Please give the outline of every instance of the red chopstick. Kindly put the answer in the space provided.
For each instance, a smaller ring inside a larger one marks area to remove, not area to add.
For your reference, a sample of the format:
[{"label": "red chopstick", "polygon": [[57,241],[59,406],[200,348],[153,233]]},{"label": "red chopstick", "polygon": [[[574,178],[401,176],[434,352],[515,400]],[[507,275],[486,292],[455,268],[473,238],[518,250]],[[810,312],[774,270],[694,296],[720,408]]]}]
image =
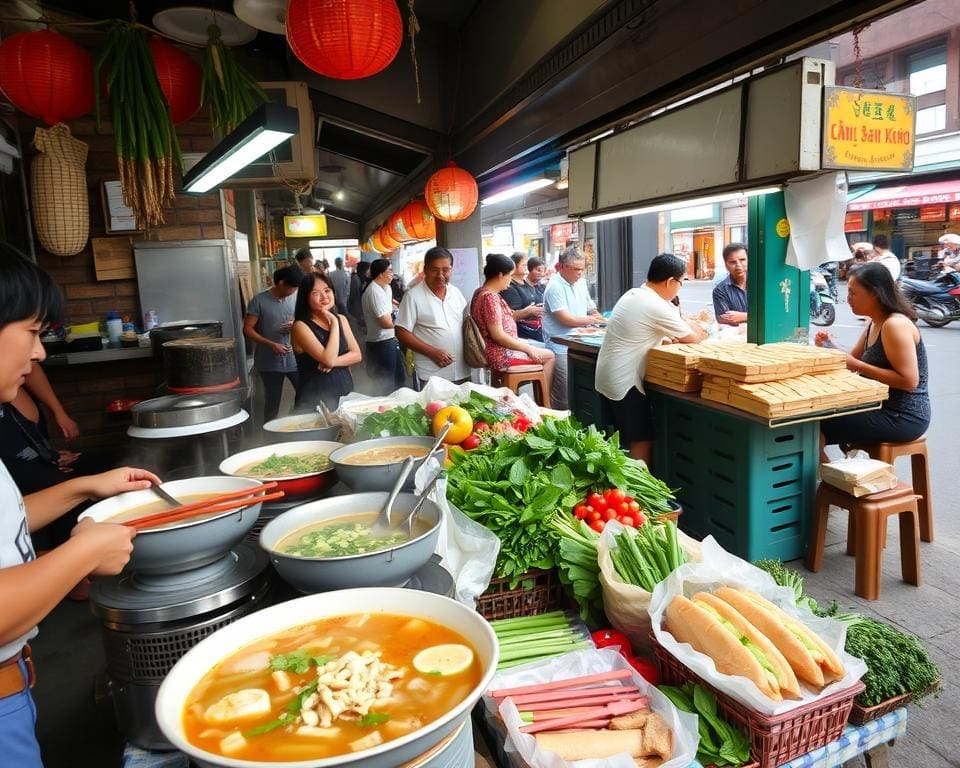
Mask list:
[{"label": "red chopstick", "polygon": [[277,481],[259,485],[215,495],[201,501],[172,508],[136,519],[140,522],[165,516],[170,512],[184,512],[209,506],[215,504],[220,504],[228,500],[249,496],[278,487]]},{"label": "red chopstick", "polygon": [[507,697],[522,711],[556,711],[562,709],[587,706],[598,706],[613,701],[634,699],[641,695],[636,687],[632,692],[627,692],[595,697],[582,697],[576,696],[576,690],[569,693],[574,697],[557,700],[530,702],[518,702],[512,697]]},{"label": "red chopstick", "polygon": [[606,705],[560,718],[555,718],[522,726],[520,730],[525,733],[535,733],[546,730],[552,730],[573,727],[585,722],[592,722],[599,719],[607,719],[614,716],[621,716],[649,708],[649,698],[641,697],[633,701],[612,702]]},{"label": "red chopstick", "polygon": [[634,673],[632,669],[619,669],[606,672],[598,673],[547,683],[540,683],[512,688],[498,689],[489,693],[494,698],[503,698],[507,696],[514,696],[552,690],[568,689],[586,686],[590,684],[622,679],[631,678]]},{"label": "red chopstick", "polygon": [[214,498],[204,504],[190,505],[184,507],[172,508],[164,512],[131,520],[125,521],[121,524],[139,529],[154,527],[172,522],[180,521],[203,515],[224,512],[260,503],[276,500],[285,497],[283,490],[272,493],[255,495],[249,495],[245,498],[236,498],[217,503],[219,498]]},{"label": "red chopstick", "polygon": [[579,698],[605,697],[615,694],[631,693],[636,695],[640,692],[637,686],[598,686],[590,688],[567,689],[555,691],[547,691],[540,693],[533,693],[521,695],[512,695],[510,697],[516,705],[555,701],[564,701],[572,697]]}]

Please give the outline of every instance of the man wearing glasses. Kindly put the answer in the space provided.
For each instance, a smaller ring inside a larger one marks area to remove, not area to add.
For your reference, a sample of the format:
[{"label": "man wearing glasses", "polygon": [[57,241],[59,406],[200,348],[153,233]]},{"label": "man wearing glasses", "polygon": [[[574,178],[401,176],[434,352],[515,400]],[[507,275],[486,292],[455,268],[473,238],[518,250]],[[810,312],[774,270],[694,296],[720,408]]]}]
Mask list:
[{"label": "man wearing glasses", "polygon": [[618,300],[612,312],[597,360],[595,386],[606,402],[614,423],[620,434],[621,444],[629,444],[630,456],[650,462],[655,432],[653,414],[643,386],[649,351],[663,343],[693,343],[703,340],[707,334],[698,326],[691,327],[681,318],[680,311],[673,303],[683,285],[686,265],[679,257],[663,253],[653,259],[648,270],[647,281],[640,287],[629,290]]},{"label": "man wearing glasses", "polygon": [[582,252],[570,246],[559,258],[556,274],[552,277],[544,293],[544,310],[542,322],[546,346],[554,352],[556,361],[551,389],[551,403],[555,409],[566,409],[568,405],[567,376],[567,347],[551,342],[552,337],[564,335],[574,328],[605,323],[590,295],[583,274],[585,267],[585,258]]},{"label": "man wearing glasses", "polygon": [[723,252],[724,264],[728,274],[714,289],[712,294],[715,316],[718,323],[734,326],[747,322],[747,278],[748,256],[746,245],[740,243],[731,243],[724,247]]}]

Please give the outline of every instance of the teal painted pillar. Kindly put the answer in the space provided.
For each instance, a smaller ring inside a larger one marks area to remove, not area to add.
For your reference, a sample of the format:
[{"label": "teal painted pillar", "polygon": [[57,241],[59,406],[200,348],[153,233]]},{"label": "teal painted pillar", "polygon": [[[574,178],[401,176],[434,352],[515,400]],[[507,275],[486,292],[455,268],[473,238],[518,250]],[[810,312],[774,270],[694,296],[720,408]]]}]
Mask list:
[{"label": "teal painted pillar", "polygon": [[783,192],[748,198],[748,229],[749,261],[747,286],[748,300],[748,341],[759,344],[793,340],[799,328],[806,334],[809,327],[809,274],[784,263],[789,237],[789,224],[786,216]]}]

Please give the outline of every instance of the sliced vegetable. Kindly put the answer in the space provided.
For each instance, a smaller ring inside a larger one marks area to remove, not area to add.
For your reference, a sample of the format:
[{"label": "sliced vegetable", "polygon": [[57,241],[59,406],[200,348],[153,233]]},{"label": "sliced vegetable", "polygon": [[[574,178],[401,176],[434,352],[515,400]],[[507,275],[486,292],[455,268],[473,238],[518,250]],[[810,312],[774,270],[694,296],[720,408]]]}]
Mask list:
[{"label": "sliced vegetable", "polygon": [[413,659],[413,664],[417,671],[426,674],[438,674],[444,676],[459,674],[469,668],[473,661],[473,652],[468,646],[461,644],[441,644],[420,651]]}]

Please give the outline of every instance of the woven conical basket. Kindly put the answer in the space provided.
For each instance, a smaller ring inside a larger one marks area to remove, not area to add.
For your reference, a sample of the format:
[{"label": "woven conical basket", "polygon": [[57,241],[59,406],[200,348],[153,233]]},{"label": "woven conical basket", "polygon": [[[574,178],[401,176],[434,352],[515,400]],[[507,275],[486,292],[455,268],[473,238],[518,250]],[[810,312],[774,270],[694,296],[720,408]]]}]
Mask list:
[{"label": "woven conical basket", "polygon": [[31,185],[31,199],[35,229],[42,248],[52,254],[62,256],[76,255],[84,249],[89,235],[89,209],[85,167],[88,150],[88,144],[72,137],[67,125],[60,123],[48,129],[37,127],[33,144],[39,152],[32,162]]}]

